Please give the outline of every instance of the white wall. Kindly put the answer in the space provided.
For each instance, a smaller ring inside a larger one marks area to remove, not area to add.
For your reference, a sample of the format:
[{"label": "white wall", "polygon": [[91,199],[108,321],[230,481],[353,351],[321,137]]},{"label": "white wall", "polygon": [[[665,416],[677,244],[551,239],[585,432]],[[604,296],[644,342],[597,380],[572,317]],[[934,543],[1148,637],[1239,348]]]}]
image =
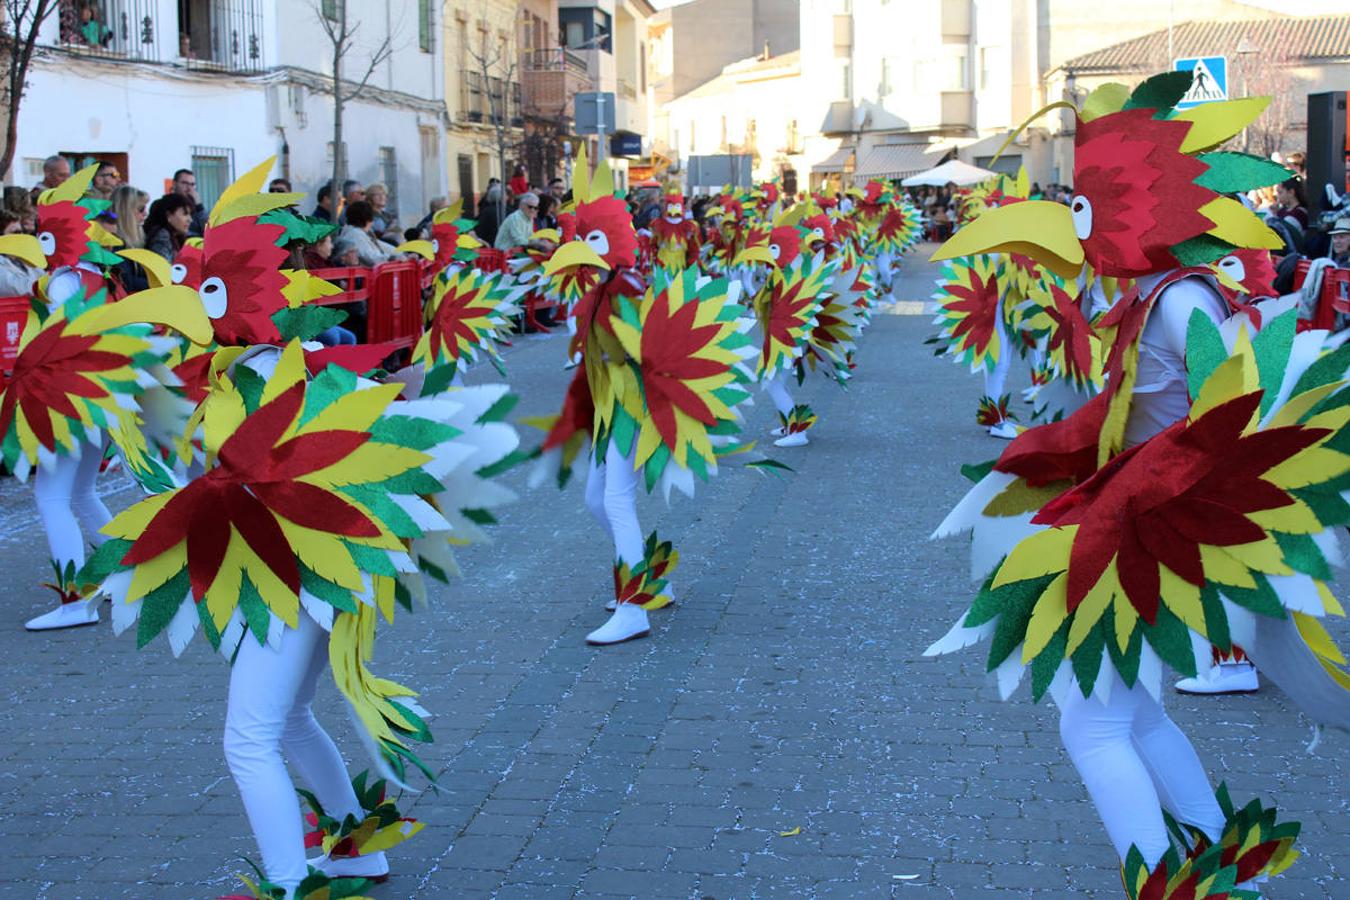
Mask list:
[{"label": "white wall", "polygon": [[23,159],[41,159],[57,151],[82,152],[100,151],[128,153],[128,180],[155,197],[162,193],[163,181],[179,168],[189,166],[192,146],[228,147],[234,150],[236,175],[280,150],[278,136],[267,131],[266,90],[257,80],[208,78],[180,73],[178,78],[149,66],[111,66],[60,58],[36,61],[30,73],[29,90],[23,102],[14,171],[15,181],[24,178]]}]

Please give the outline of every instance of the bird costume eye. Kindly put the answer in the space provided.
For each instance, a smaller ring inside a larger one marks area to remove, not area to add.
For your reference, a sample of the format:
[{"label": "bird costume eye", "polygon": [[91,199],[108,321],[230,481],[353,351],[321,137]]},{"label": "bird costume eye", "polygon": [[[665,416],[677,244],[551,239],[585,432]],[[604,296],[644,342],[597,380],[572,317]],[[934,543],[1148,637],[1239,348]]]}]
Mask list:
[{"label": "bird costume eye", "polygon": [[585,242],[599,255],[603,257],[609,252],[610,246],[609,240],[606,234],[598,228],[589,232],[585,237]]},{"label": "bird costume eye", "polygon": [[438,254],[440,249],[440,243],[438,239],[433,238],[431,242],[433,254]]},{"label": "bird costume eye", "polygon": [[1077,195],[1072,199],[1071,211],[1076,234],[1080,241],[1088,239],[1092,232],[1093,223],[1091,202],[1085,196]]},{"label": "bird costume eye", "polygon": [[769,252],[773,260],[779,260],[782,252],[780,245],[776,243],[769,244]]},{"label": "bird costume eye", "polygon": [[173,284],[182,284],[185,280],[188,273],[187,266],[181,263],[174,263],[170,269],[170,277]]},{"label": "bird costume eye", "polygon": [[56,239],[53,233],[49,231],[43,231],[38,236],[38,240],[43,253],[48,256],[54,255],[56,251]]},{"label": "bird costume eye", "polygon": [[228,290],[222,279],[218,276],[212,276],[204,281],[198,291],[208,318],[215,319],[221,318],[225,315],[228,305]]},{"label": "bird costume eye", "polygon": [[1245,270],[1245,266],[1240,258],[1236,256],[1227,256],[1218,263],[1221,270],[1235,281],[1239,283],[1244,282],[1246,275]]}]

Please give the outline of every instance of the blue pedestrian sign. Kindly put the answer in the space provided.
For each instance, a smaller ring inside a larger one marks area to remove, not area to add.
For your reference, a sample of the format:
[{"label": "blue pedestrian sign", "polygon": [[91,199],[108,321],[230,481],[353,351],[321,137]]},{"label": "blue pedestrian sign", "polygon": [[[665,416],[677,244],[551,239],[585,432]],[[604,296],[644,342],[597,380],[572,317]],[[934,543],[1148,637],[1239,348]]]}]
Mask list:
[{"label": "blue pedestrian sign", "polygon": [[1208,102],[1223,101],[1228,99],[1227,57],[1221,56],[1182,58],[1175,60],[1174,71],[1190,71],[1194,74],[1191,87],[1176,105],[1176,109],[1186,109]]}]

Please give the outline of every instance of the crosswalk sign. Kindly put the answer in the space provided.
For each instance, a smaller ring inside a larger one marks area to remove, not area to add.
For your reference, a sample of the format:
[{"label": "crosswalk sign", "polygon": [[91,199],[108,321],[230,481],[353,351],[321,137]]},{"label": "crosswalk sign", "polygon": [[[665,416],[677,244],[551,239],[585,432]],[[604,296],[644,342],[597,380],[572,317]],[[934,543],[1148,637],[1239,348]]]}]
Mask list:
[{"label": "crosswalk sign", "polygon": [[1224,56],[1182,58],[1175,60],[1174,67],[1175,71],[1190,71],[1194,74],[1191,87],[1176,105],[1176,109],[1187,109],[1204,103],[1228,100],[1227,60]]}]

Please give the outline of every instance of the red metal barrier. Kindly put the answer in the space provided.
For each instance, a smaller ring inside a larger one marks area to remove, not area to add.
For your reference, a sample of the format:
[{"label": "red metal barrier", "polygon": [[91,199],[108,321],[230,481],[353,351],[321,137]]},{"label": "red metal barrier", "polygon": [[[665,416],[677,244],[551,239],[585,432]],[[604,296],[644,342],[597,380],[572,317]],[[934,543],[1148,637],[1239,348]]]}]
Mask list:
[{"label": "red metal barrier", "polygon": [[[1350,314],[1350,269],[1336,268],[1328,268],[1323,271],[1321,290],[1314,317],[1309,325],[1304,327],[1330,330],[1334,327],[1337,312]],[[1301,288],[1305,281],[1312,262],[1306,259],[1300,259],[1296,265],[1294,280],[1295,289]]]},{"label": "red metal barrier", "polygon": [[370,282],[367,321],[367,343],[387,343],[402,347],[412,347],[422,334],[423,320],[421,266],[417,260],[386,262],[374,268]]},{"label": "red metal barrier", "polygon": [[3,384],[13,370],[18,353],[18,345],[30,308],[30,298],[26,297],[0,297],[0,385]]}]

